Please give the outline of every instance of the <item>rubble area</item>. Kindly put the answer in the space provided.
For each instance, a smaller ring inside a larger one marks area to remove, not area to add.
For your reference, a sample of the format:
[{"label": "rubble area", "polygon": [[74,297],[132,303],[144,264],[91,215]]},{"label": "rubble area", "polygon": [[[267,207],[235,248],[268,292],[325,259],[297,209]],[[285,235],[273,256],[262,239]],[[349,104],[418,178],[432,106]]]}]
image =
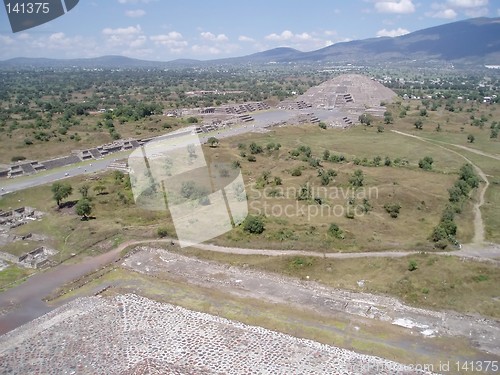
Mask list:
[{"label": "rubble area", "polygon": [[373,319],[402,327],[412,334],[417,334],[423,337],[448,336],[469,338],[475,348],[500,357],[500,322],[479,316],[461,314],[451,311],[434,311],[409,306],[392,297],[337,289],[312,281],[304,281],[294,278],[197,259],[160,249],[142,246],[140,250],[123,261],[122,266],[144,274],[161,277],[166,274],[196,285],[218,289],[240,296],[299,306],[307,306],[326,314],[339,313]]},{"label": "rubble area", "polygon": [[35,220],[40,219],[43,215],[43,213],[31,207],[25,206],[13,210],[5,211],[0,210],[0,234],[4,234],[12,229],[25,224],[31,220]]},{"label": "rubble area", "polygon": [[423,371],[377,357],[365,355],[245,324],[163,303],[159,303],[133,294],[125,294],[110,298],[88,297],[75,300],[41,317],[0,337],[0,374],[121,374],[296,374],[370,374],[393,375],[430,374]]},{"label": "rubble area", "polygon": [[[28,206],[24,206],[16,209],[5,211],[0,210],[0,262],[0,270],[8,267],[8,263],[13,263],[19,266],[27,268],[40,268],[48,264],[50,257],[56,254],[56,250],[43,246],[39,246],[32,250],[18,256],[2,251],[1,247],[11,243],[19,241],[42,242],[46,240],[46,236],[33,233],[29,233],[22,235],[13,234],[11,230],[28,223],[28,222],[41,219],[44,213]],[[3,263],[4,267],[2,268]]]}]

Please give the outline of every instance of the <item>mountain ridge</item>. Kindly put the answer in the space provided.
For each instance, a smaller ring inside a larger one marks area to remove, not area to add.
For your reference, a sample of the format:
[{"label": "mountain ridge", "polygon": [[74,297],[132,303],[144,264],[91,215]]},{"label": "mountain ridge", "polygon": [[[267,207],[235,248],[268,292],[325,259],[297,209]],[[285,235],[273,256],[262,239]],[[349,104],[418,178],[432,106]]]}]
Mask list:
[{"label": "mountain ridge", "polygon": [[92,58],[60,59],[19,57],[0,61],[0,67],[70,67],[135,68],[158,68],[185,67],[205,65],[291,63],[309,64],[314,63],[336,63],[349,62],[364,63],[401,62],[415,60],[438,60],[471,64],[500,64],[500,17],[494,18],[481,17],[449,23],[420,30],[397,37],[380,37],[336,43],[314,51],[304,52],[288,47],[280,47],[243,56],[210,60],[180,59],[169,61],[159,61],[143,60],[117,55],[109,55]]}]

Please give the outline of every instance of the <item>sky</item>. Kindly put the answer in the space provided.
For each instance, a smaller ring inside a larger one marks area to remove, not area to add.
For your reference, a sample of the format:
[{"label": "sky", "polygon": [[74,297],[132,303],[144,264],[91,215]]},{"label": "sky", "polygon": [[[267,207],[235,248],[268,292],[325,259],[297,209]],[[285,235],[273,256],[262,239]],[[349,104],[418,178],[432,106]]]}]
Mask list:
[{"label": "sky", "polygon": [[167,61],[183,58],[204,60],[245,55],[277,47],[290,47],[303,51],[311,51],[339,42],[385,36],[393,37],[421,29],[464,19],[483,16],[500,17],[500,1],[496,0],[253,0],[80,0],[79,4],[67,14],[47,23],[19,33],[13,33],[8,21],[6,8],[0,7],[0,60],[17,57],[84,58],[108,55],[120,55],[148,60]]}]

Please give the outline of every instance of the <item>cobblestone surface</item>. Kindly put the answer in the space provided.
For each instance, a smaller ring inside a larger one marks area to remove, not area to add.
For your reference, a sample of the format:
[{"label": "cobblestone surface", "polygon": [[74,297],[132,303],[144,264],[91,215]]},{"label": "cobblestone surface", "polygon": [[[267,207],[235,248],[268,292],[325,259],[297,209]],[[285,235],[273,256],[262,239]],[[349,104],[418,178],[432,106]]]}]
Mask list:
[{"label": "cobblestone surface", "polygon": [[475,315],[460,314],[450,311],[433,311],[409,306],[392,297],[332,288],[313,281],[306,281],[280,275],[216,263],[189,257],[164,250],[143,246],[140,250],[123,261],[123,266],[147,275],[156,275],[160,277],[164,274],[180,278],[186,282],[222,290],[226,292],[246,297],[299,306],[308,306],[328,314],[346,313],[398,325],[407,328],[409,332],[415,332],[422,336],[460,336],[471,340],[473,346],[500,357],[500,321]]},{"label": "cobblestone surface", "polygon": [[164,304],[131,294],[108,298],[96,297],[82,298],[69,303],[30,323],[0,337],[0,374],[216,374],[337,374],[341,375],[362,374],[393,374],[404,375],[425,373],[376,357],[368,356],[267,330],[263,328],[243,324],[207,314],[195,312],[168,304]]}]

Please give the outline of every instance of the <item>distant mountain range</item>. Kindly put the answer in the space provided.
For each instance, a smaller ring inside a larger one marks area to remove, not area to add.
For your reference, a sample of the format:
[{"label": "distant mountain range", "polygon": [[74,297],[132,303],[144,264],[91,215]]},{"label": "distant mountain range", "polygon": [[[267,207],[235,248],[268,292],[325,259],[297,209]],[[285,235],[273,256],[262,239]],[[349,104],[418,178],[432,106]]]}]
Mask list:
[{"label": "distant mountain range", "polygon": [[287,63],[309,64],[314,63],[352,63],[361,64],[374,63],[436,60],[470,64],[485,64],[500,65],[500,17],[498,18],[477,18],[455,22],[421,30],[397,37],[380,37],[334,44],[318,50],[307,52],[303,52],[290,48],[277,48],[245,56],[206,61],[184,59],[165,62],[138,60],[121,56],[107,56],[85,59],[73,59],[15,58],[8,60],[0,61],[0,67],[90,67],[113,68],[167,68],[188,66]]}]

